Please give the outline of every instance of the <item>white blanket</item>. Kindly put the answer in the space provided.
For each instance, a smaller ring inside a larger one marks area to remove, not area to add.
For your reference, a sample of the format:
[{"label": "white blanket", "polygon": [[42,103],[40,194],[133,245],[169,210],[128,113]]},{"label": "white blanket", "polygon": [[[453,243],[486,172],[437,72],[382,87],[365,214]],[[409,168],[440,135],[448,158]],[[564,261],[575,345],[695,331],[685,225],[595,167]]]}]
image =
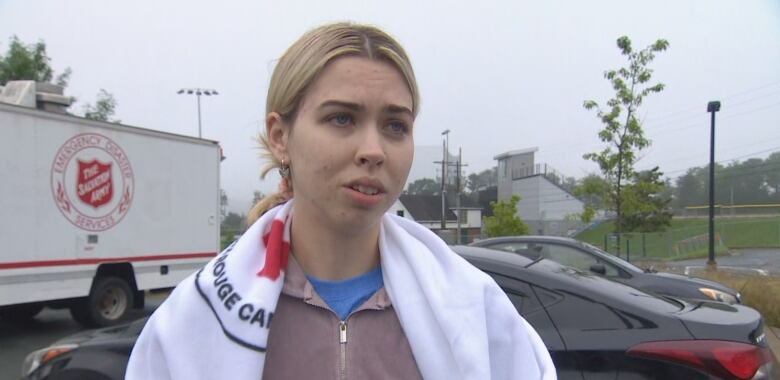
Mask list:
[{"label": "white blanket", "polygon": [[[491,278],[466,262],[428,229],[405,219],[387,213],[382,220],[379,240],[380,256],[385,286],[411,347],[419,369],[425,379],[557,379],[554,366],[542,341],[533,329],[517,312],[506,296]],[[273,315],[282,287],[289,249],[290,213],[293,201],[268,211],[238,240],[196,273],[183,281],[149,319],[133,350],[125,379],[259,379],[263,371],[267,338]]]}]

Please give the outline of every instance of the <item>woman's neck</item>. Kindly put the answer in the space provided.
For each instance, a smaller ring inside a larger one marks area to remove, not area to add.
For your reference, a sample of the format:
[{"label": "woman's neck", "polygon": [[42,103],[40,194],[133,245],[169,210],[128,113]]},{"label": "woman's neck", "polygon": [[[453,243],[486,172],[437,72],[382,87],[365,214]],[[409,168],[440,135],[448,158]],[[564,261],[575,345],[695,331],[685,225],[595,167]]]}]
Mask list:
[{"label": "woman's neck", "polygon": [[291,252],[306,273],[317,278],[327,280],[342,280],[364,274],[379,265],[379,250],[378,246],[379,226],[379,220],[375,225],[356,231],[340,231],[315,220],[302,215],[297,218],[293,212],[291,231]]}]

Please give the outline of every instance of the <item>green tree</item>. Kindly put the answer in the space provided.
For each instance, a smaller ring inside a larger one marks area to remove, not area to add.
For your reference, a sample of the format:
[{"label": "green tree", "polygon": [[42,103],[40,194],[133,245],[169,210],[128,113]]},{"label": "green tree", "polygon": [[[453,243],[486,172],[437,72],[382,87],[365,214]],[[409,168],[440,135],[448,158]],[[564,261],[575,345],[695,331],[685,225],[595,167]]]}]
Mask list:
[{"label": "green tree", "polygon": [[597,210],[604,209],[608,202],[609,190],[609,183],[603,178],[596,174],[590,174],[576,182],[576,184],[571,185],[573,194],[584,203],[583,210],[579,215],[580,219],[583,223],[590,223],[595,217]]},{"label": "green tree", "polygon": [[671,224],[672,215],[669,209],[670,197],[666,193],[666,182],[660,177],[664,174],[656,167],[650,170],[636,173],[633,182],[624,188],[624,199],[623,203],[624,211],[620,230],[627,232],[658,232],[662,231]]},{"label": "green tree", "polygon": [[[30,45],[26,45],[22,42],[16,36],[12,36],[9,43],[9,47],[4,56],[0,56],[0,85],[5,85],[8,81],[17,80],[31,80],[39,82],[49,82],[53,79],[54,72],[50,65],[51,60],[47,55],[45,42],[41,41]],[[57,78],[56,82],[64,87],[66,86],[71,73],[70,68],[66,68],[62,74]]]},{"label": "green tree", "polygon": [[103,89],[100,89],[94,106],[88,103],[84,107],[84,117],[88,119],[115,123],[119,123],[122,121],[117,119],[109,120],[115,113],[117,103],[112,94]]},{"label": "green tree", "polygon": [[224,189],[220,189],[220,212],[221,220],[223,220],[226,218],[227,214],[228,201],[228,197]]},{"label": "green tree", "polygon": [[474,193],[486,187],[493,186],[497,184],[497,178],[496,167],[492,167],[494,168],[484,170],[478,173],[473,173],[467,176],[466,181],[466,186],[465,186],[469,193]]},{"label": "green tree", "polygon": [[517,214],[517,204],[521,199],[518,195],[514,195],[507,201],[490,202],[493,212],[493,216],[483,218],[486,234],[490,237],[523,235],[528,234],[528,227],[520,218]]},{"label": "green tree", "polygon": [[770,189],[770,201],[775,203],[780,202],[780,152],[774,152],[764,160],[764,162],[768,170],[765,175],[767,187]]},{"label": "green tree", "polygon": [[229,212],[224,219],[221,224],[221,229],[224,231],[230,231],[234,233],[241,231],[245,228],[245,216],[233,212]]},{"label": "green tree", "polygon": [[701,182],[702,178],[702,169],[697,167],[688,169],[685,174],[677,178],[676,183],[676,194],[674,202],[676,208],[682,209],[689,206],[701,205],[705,203],[704,190],[706,183]]},{"label": "green tree", "polygon": [[573,189],[573,193],[578,199],[582,200],[585,204],[590,206],[595,209],[604,209],[609,202],[608,196],[610,184],[602,177],[596,174],[590,174],[577,181],[577,183]]},{"label": "green tree", "polygon": [[656,53],[666,50],[668,46],[668,41],[661,39],[641,50],[635,51],[628,37],[624,36],[617,39],[617,46],[628,61],[626,67],[605,71],[604,76],[611,84],[616,95],[605,103],[608,108],[602,108],[595,100],[586,100],[582,105],[589,110],[596,110],[598,118],[605,126],[598,134],[599,139],[607,145],[602,151],[585,154],[583,157],[597,163],[602,173],[610,184],[608,199],[614,201],[613,207],[617,216],[615,225],[618,235],[622,224],[622,191],[627,179],[632,178],[637,157],[637,153],[650,144],[649,140],[645,138],[641,123],[637,115],[638,110],[646,97],[652,93],[661,92],[664,88],[662,82],[652,85],[648,83],[651,79],[653,71],[648,67],[655,57]]},{"label": "green tree", "polygon": [[408,186],[408,193],[414,195],[433,195],[438,194],[441,190],[441,186],[438,182],[433,179],[429,178],[422,178],[412,182]]}]

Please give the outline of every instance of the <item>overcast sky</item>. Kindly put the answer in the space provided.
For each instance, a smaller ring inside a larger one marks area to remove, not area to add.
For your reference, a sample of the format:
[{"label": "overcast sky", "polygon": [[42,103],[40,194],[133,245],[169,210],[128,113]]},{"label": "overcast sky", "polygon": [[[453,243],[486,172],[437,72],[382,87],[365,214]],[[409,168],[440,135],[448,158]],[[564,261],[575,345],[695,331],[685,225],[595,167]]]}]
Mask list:
[{"label": "overcast sky", "polygon": [[592,112],[582,109],[583,99],[605,102],[613,93],[602,72],[625,63],[614,42],[620,35],[628,35],[638,49],[660,38],[668,39],[670,48],[656,57],[654,80],[666,83],[666,91],[649,97],[640,111],[647,135],[653,143],[637,166],[643,169],[658,165],[669,177],[677,177],[689,167],[708,163],[709,119],[705,105],[712,99],[724,103],[717,119],[716,161],[765,156],[780,149],[780,0],[566,1],[248,1],[144,0],[122,1],[90,0],[0,0],[0,54],[5,52],[12,34],[29,44],[44,39],[56,73],[69,66],[74,71],[66,92],[80,101],[70,111],[81,114],[84,102],[92,102],[101,87],[114,95],[118,102],[117,117],[125,124],[197,137],[196,97],[175,94],[182,87],[216,88],[221,95],[202,98],[203,137],[221,142],[227,158],[222,164],[222,187],[227,190],[232,210],[241,211],[248,206],[253,190],[274,191],[279,177],[259,180],[259,160],[254,137],[262,126],[267,86],[275,60],[306,30],[328,21],[349,20],[379,25],[398,38],[412,58],[422,95],[422,108],[415,125],[415,145],[441,145],[441,131],[450,129],[450,147],[454,153],[460,145],[470,173],[495,166],[494,155],[512,150],[538,146],[537,161],[547,163],[567,176],[582,177],[598,168],[581,157],[602,147],[595,134],[602,127]]}]

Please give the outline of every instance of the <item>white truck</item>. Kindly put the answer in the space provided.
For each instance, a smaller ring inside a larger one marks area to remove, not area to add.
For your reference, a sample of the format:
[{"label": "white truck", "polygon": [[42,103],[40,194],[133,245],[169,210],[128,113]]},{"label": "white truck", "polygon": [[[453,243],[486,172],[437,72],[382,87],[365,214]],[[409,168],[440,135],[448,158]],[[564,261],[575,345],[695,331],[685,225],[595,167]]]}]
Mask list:
[{"label": "white truck", "polygon": [[220,205],[219,170],[222,154],[217,142],[112,123],[100,122],[38,109],[0,103],[0,263],[0,318],[23,319],[34,317],[43,307],[69,308],[75,320],[87,326],[106,326],[120,321],[132,307],[144,307],[144,291],[173,287],[215,255],[219,248],[219,225]]}]

